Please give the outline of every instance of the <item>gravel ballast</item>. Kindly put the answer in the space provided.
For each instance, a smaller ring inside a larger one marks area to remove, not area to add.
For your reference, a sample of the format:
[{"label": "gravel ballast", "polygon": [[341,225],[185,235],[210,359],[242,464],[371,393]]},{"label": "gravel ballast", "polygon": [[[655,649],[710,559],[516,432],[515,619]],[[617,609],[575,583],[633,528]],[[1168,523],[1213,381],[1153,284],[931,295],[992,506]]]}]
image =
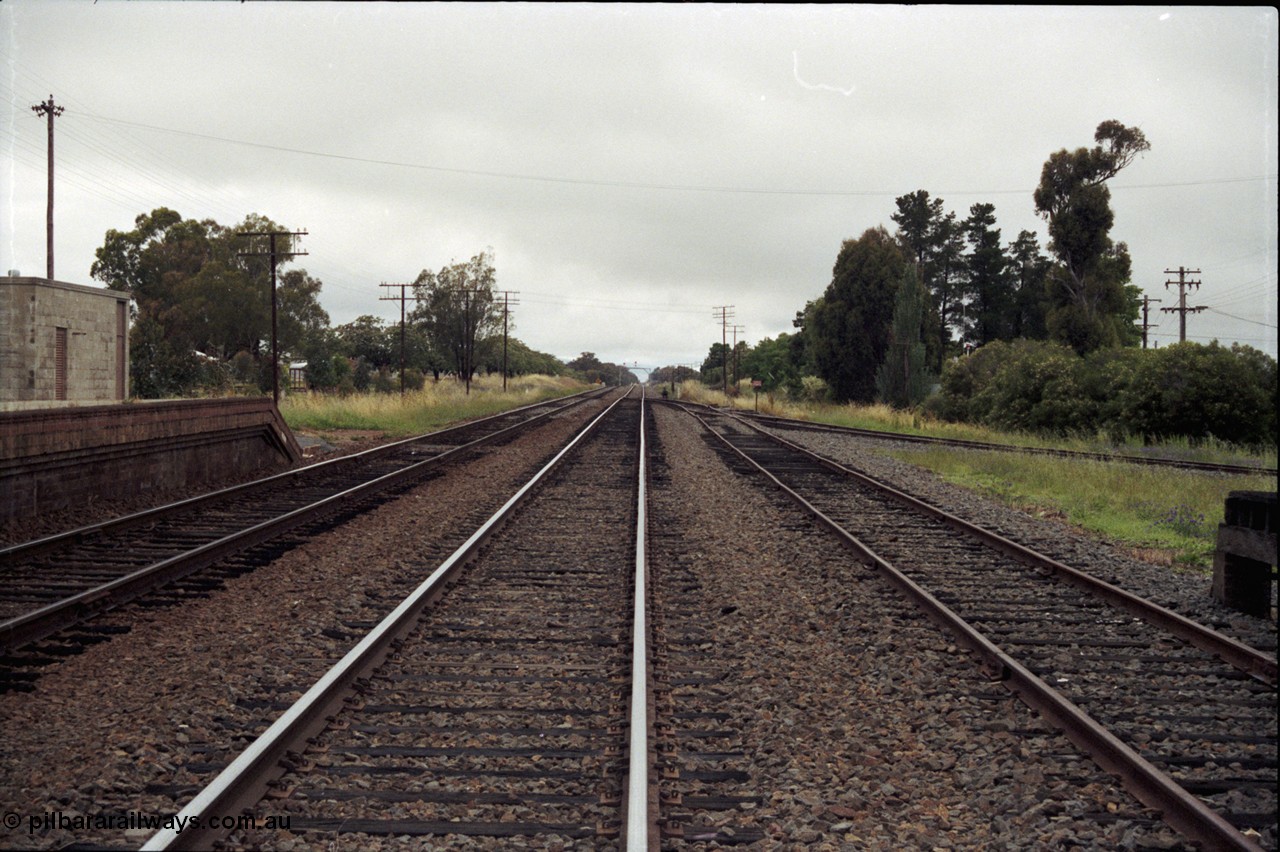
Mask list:
[{"label": "gravel ballast", "polygon": [[1210,594],[1211,577],[1206,573],[1143,562],[1124,553],[1122,549],[1071,527],[1059,519],[1037,517],[1002,505],[966,489],[945,482],[933,472],[892,458],[893,451],[917,449],[914,445],[890,441],[789,430],[769,430],[786,439],[882,481],[975,524],[991,529],[1071,566],[1148,599],[1257,648],[1274,652],[1277,646],[1276,622],[1255,618],[1220,605]]},{"label": "gravel ballast", "polygon": [[743,486],[680,412],[658,408],[659,434],[671,487],[653,489],[654,524],[680,523],[687,546],[696,559],[707,626],[725,666],[737,672],[722,705],[735,711],[745,751],[751,755],[751,784],[768,799],[750,821],[765,830],[768,848],[869,849],[936,848],[1046,848],[1076,845],[1099,848],[1177,848],[1184,841],[1000,686],[985,681],[974,662],[882,580],[839,548],[814,541],[819,531],[778,493]]},{"label": "gravel ballast", "polygon": [[[976,663],[870,570],[836,546],[777,491],[731,472],[688,415],[659,405],[651,500],[653,578],[660,584],[664,565],[688,564],[694,578],[675,588],[654,590],[655,606],[691,612],[724,676],[715,692],[748,776],[742,791],[760,795],[762,803],[736,811],[697,813],[696,821],[761,833],[756,849],[870,849],[1187,848],[1189,844],[1000,686],[985,680]],[[136,828],[78,830],[57,823],[129,814],[170,815],[271,722],[282,703],[298,697],[423,575],[411,565],[450,552],[576,428],[594,404],[572,417],[558,416],[532,436],[519,439],[306,543],[205,598],[176,606],[111,615],[131,622],[132,630],[49,669],[34,693],[1,695],[0,809],[22,820],[0,834],[0,847],[55,848],[74,842],[139,846],[152,832]],[[1145,587],[1182,614],[1229,626],[1235,636],[1274,648],[1275,627],[1215,607],[1202,575],[1186,576],[1140,563],[1063,526],[1008,510],[881,454],[882,444],[838,438],[821,451],[945,507],[1140,593]],[[482,848],[595,848],[592,841],[460,841]],[[668,838],[663,848],[713,848],[716,843]],[[421,847],[423,840],[383,838],[383,847]],[[698,757],[686,749],[674,753],[675,762],[695,766]],[[784,435],[819,448],[828,437]],[[28,830],[28,819],[52,815],[55,823]],[[680,782],[664,780],[665,792],[680,792]]]}]

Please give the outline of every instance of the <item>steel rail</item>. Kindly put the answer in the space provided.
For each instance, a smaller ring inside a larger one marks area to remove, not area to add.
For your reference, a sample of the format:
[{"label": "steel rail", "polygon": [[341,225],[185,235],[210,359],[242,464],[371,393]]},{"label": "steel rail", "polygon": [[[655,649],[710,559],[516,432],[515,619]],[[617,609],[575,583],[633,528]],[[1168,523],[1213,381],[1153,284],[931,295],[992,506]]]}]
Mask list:
[{"label": "steel rail", "polygon": [[621,402],[625,395],[618,398],[586,426],[509,499],[370,632],[187,804],[173,820],[175,827],[159,830],[142,846],[142,850],[207,849],[228,832],[219,824],[220,819],[256,806],[271,784],[285,772],[279,762],[291,751],[304,749],[306,740],[318,734],[341,708],[350,687],[376,669],[406,635],[414,629],[423,610],[443,593],[445,584],[531,493]]},{"label": "steel rail", "polygon": [[646,582],[648,566],[646,540],[647,520],[645,416],[645,394],[641,385],[639,432],[636,538],[635,542],[632,649],[628,775],[625,805],[625,841],[627,852],[649,852],[649,836],[657,837],[656,814],[650,807],[649,770],[652,714],[649,702],[647,649],[648,633],[646,618]]},{"label": "steel rail", "polygon": [[1273,688],[1277,686],[1277,662],[1276,658],[1177,613],[941,509],[865,474],[847,467],[741,419],[733,419],[779,445],[799,453],[823,466],[875,489],[913,510],[925,513],[960,531],[977,537],[993,548],[1030,567],[1046,569],[1076,585],[1213,655]]},{"label": "steel rail", "polygon": [[[522,406],[482,418],[303,467],[291,469],[259,479],[156,507],[44,537],[0,548],[0,566],[8,565],[18,558],[31,558],[66,544],[156,521],[162,518],[247,492],[338,466],[353,466],[362,461],[389,454],[409,445],[442,437],[515,414],[562,401],[577,405],[599,394],[599,390],[589,390],[568,396]],[[564,409],[556,409],[530,418],[519,425],[528,425]]]},{"label": "steel rail", "polygon": [[1011,445],[969,440],[924,436],[810,422],[750,412],[740,412],[744,417],[775,423],[781,428],[842,434],[878,439],[989,451],[998,451],[1057,456],[1065,458],[1154,466],[1171,467],[1183,469],[1246,475],[1277,475],[1277,469],[1233,464],[1206,462],[1083,451]]},{"label": "steel rail", "polygon": [[494,441],[554,413],[554,411],[524,421],[331,495],[320,500],[210,542],[19,616],[0,622],[0,651],[6,652],[48,637],[99,612],[128,602],[236,553],[278,537],[353,500],[370,496],[412,480],[426,469],[460,453]]},{"label": "steel rail", "polygon": [[830,530],[862,560],[887,577],[934,620],[957,637],[958,641],[981,659],[985,671],[1053,723],[1102,768],[1119,778],[1125,787],[1143,804],[1160,811],[1164,822],[1211,849],[1257,852],[1262,848],[1118,738],[1070,700],[1025,668],[942,602],[924,589],[722,436],[701,417],[689,412],[720,442],[752,468],[759,472]]}]

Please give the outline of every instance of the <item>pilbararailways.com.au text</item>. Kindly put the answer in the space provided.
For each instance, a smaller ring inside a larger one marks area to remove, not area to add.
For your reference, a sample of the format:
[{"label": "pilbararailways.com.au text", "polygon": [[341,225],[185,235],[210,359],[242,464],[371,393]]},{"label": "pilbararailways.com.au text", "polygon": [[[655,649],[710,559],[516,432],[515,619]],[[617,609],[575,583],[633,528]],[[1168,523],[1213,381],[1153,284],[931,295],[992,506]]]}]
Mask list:
[{"label": "pilbararailways.com.au text", "polygon": [[5,828],[13,830],[25,823],[29,835],[56,830],[76,832],[95,830],[105,831],[118,830],[170,830],[180,832],[193,829],[245,830],[249,829],[288,830],[290,826],[290,815],[259,817],[247,814],[219,817],[168,815],[132,811],[93,814],[67,813],[60,811],[49,811],[25,816],[12,812],[6,813],[3,818]]}]

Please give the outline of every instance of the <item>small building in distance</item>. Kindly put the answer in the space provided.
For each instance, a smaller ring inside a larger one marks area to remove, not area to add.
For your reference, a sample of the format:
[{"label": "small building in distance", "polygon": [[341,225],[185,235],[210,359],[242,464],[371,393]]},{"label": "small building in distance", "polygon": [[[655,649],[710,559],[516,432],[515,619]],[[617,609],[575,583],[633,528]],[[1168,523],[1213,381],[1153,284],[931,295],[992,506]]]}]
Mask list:
[{"label": "small building in distance", "polygon": [[128,397],[129,371],[128,324],[130,295],[123,292],[39,278],[12,275],[0,278],[0,411],[49,405],[122,402]]}]

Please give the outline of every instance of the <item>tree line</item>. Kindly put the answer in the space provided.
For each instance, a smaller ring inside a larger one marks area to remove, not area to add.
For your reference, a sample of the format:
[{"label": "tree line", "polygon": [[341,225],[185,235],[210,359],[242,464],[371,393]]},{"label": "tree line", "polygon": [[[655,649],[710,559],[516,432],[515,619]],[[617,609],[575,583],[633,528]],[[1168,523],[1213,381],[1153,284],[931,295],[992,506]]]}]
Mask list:
[{"label": "tree line", "polygon": [[[289,231],[270,219],[253,213],[231,228],[210,220],[185,219],[172,209],[159,208],[137,217],[131,231],[109,230],[91,268],[91,277],[132,296],[133,322],[129,333],[132,395],[141,398],[181,397],[211,390],[271,388],[271,260],[245,234]],[[399,387],[402,338],[405,386],[421,388],[426,377],[449,373],[467,379],[480,372],[537,373],[560,375],[573,369],[553,356],[534,350],[510,335],[512,324],[499,299],[491,256],[482,252],[470,260],[419,273],[412,285],[413,304],[402,335],[400,326],[368,314],[335,328],[318,300],[323,284],[303,269],[277,270],[277,338],[283,368],[291,359],[305,361],[309,387],[334,391],[392,390]],[[280,257],[289,254],[293,240],[282,236],[276,245]]]},{"label": "tree line", "polygon": [[1025,230],[1005,243],[991,203],[974,203],[963,219],[923,188],[895,198],[894,233],[878,225],[841,244],[827,288],[794,316],[794,333],[727,350],[723,343],[713,344],[703,365],[704,382],[719,385],[727,362],[730,375],[760,379],[765,390],[783,389],[798,397],[826,396],[838,402],[884,402],[900,408],[922,406],[940,416],[1011,428],[1061,432],[1100,430],[1159,438],[1182,435],[1255,443],[1276,441],[1276,361],[1250,347],[1182,344],[1163,350],[1137,350],[1140,289],[1131,283],[1131,261],[1126,244],[1110,236],[1115,219],[1107,183],[1151,147],[1141,130],[1111,119],[1097,126],[1093,146],[1053,152],[1044,164],[1031,203],[1046,223],[1049,241],[1043,249],[1035,232]]}]

